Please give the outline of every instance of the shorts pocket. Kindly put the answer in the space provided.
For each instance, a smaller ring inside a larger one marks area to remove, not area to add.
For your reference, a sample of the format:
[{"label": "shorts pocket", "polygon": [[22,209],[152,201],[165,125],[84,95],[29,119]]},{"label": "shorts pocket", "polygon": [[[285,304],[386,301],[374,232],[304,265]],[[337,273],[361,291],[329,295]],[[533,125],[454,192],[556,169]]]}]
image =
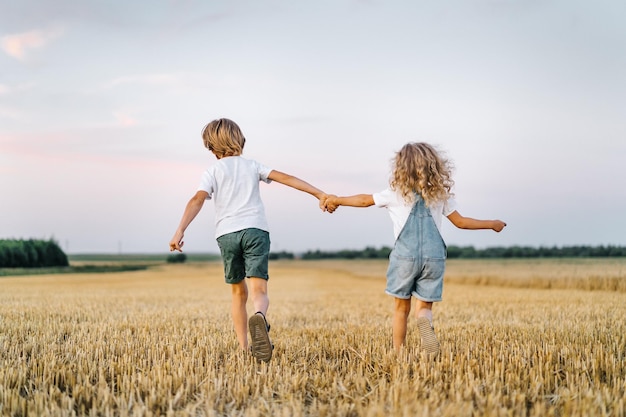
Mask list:
[{"label": "shorts pocket", "polygon": [[445,272],[445,258],[435,257],[430,258],[425,258],[424,263],[423,276],[433,280],[442,279]]},{"label": "shorts pocket", "polygon": [[445,269],[445,258],[425,258],[423,265],[423,269],[416,286],[416,295],[420,300],[434,302],[441,301],[443,286],[443,280]]}]

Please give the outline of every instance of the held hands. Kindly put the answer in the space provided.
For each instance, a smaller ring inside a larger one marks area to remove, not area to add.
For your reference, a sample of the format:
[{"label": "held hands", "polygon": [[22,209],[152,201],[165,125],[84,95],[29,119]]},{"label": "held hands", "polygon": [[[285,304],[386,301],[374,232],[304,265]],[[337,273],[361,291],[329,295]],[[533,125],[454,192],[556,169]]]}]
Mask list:
[{"label": "held hands", "polygon": [[319,202],[319,206],[322,211],[332,213],[339,207],[339,205],[337,201],[337,196],[332,194],[329,195],[325,194],[320,198]]}]

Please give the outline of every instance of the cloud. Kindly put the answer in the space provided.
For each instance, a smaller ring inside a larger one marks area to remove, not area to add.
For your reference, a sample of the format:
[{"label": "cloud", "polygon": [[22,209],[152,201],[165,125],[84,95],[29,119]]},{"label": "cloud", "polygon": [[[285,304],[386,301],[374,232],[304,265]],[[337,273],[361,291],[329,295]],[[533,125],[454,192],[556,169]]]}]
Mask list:
[{"label": "cloud", "polygon": [[46,30],[33,30],[21,33],[2,36],[0,39],[0,46],[6,54],[20,61],[24,61],[27,57],[28,52],[33,49],[41,48],[48,44],[48,43],[62,34],[62,31],[59,27]]},{"label": "cloud", "polygon": [[[31,82],[27,83],[23,83],[15,85],[0,84],[0,98],[5,97],[9,98],[10,97],[29,90],[33,88],[35,84]],[[22,120],[25,116],[22,111],[14,106],[7,106],[0,104],[0,119]]]},{"label": "cloud", "polygon": [[0,96],[4,95],[8,95],[22,92],[30,90],[35,86],[35,82],[24,83],[18,84],[13,86],[5,84],[0,84]]},{"label": "cloud", "polygon": [[12,108],[0,106],[0,119],[3,118],[9,119],[18,120],[22,118],[22,114],[18,111]]},{"label": "cloud", "polygon": [[91,93],[98,93],[114,91],[121,87],[125,89],[132,88],[149,88],[147,89],[159,88],[174,93],[181,93],[196,92],[201,88],[230,86],[234,83],[232,80],[224,79],[216,80],[211,74],[192,72],[176,72],[174,73],[154,73],[123,75],[117,77],[103,83],[99,86],[89,91]]},{"label": "cloud", "polygon": [[105,85],[105,88],[113,88],[122,85],[133,84],[156,85],[172,85],[179,82],[179,76],[171,74],[147,74],[143,75],[138,75],[122,76],[114,79]]},{"label": "cloud", "polygon": [[121,112],[114,112],[114,116],[119,126],[126,127],[131,127],[137,125],[137,120],[131,116],[125,113]]}]

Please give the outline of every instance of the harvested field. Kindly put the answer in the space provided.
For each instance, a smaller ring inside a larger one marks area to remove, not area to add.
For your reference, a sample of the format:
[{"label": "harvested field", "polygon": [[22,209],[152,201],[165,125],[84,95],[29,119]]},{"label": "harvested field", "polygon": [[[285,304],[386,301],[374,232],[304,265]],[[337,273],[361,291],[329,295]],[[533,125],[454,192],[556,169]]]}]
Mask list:
[{"label": "harvested field", "polygon": [[276,351],[270,364],[258,364],[238,349],[230,319],[230,289],[223,281],[220,262],[157,266],[149,270],[121,273],[23,276],[0,279],[0,414],[10,416],[63,416],[82,415],[141,416],[160,415],[185,416],[626,416],[626,306],[624,291],[624,261],[589,260],[535,261],[450,261],[442,302],[435,306],[435,324],[443,352],[434,362],[421,355],[416,328],[409,328],[408,347],[400,356],[391,351],[391,298],[383,293],[386,261],[280,261],[270,264],[270,319]]}]

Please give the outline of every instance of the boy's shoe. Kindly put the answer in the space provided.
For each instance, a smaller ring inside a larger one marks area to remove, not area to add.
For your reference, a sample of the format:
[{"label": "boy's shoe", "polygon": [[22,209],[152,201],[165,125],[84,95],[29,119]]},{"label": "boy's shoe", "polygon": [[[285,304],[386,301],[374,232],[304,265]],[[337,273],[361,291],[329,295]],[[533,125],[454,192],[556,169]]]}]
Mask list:
[{"label": "boy's shoe", "polygon": [[429,319],[425,317],[421,317],[417,319],[417,324],[421,339],[421,347],[423,351],[427,353],[432,357],[434,357],[438,355],[440,349],[440,345],[434,332],[434,329]]},{"label": "boy's shoe", "polygon": [[256,359],[258,361],[269,362],[272,356],[273,347],[268,332],[270,327],[267,322],[262,312],[258,312],[249,318],[249,323],[248,323],[251,339],[251,350],[252,354]]}]

